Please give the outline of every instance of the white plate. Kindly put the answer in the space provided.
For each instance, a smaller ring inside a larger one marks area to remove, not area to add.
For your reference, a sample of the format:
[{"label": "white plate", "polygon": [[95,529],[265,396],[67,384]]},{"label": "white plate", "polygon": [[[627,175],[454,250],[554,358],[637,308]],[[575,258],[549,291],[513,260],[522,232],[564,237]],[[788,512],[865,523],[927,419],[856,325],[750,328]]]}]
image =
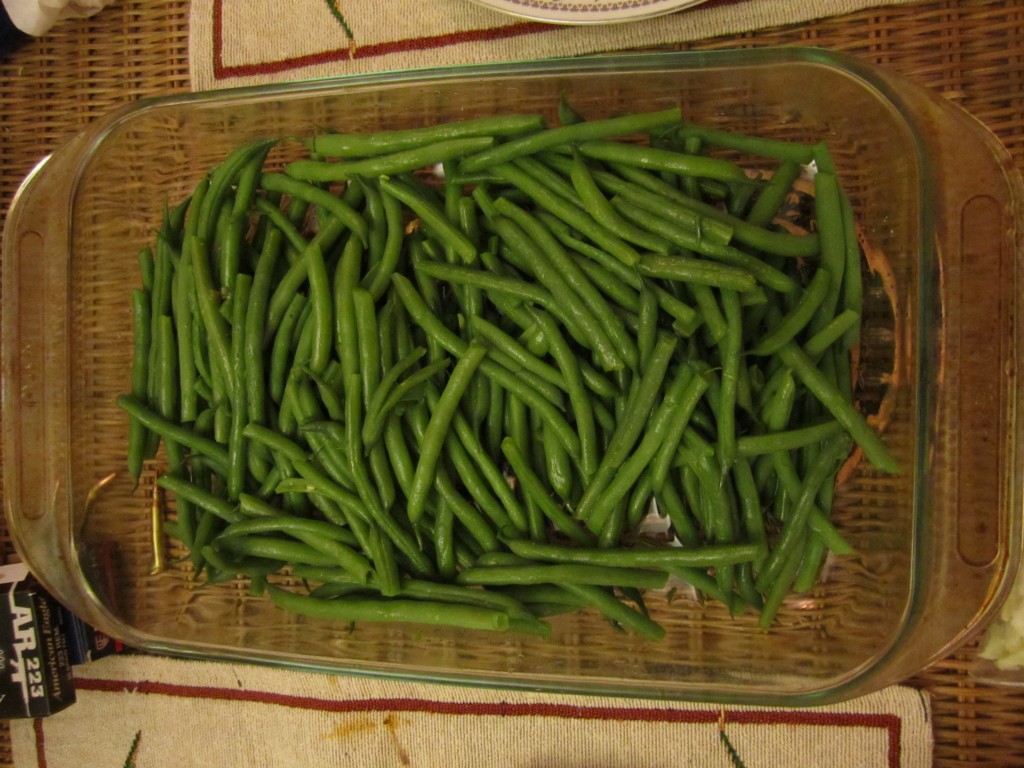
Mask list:
[{"label": "white plate", "polygon": [[522,17],[544,21],[566,24],[590,24],[619,22],[657,16],[701,4],[707,0],[475,0],[475,2],[500,11]]}]

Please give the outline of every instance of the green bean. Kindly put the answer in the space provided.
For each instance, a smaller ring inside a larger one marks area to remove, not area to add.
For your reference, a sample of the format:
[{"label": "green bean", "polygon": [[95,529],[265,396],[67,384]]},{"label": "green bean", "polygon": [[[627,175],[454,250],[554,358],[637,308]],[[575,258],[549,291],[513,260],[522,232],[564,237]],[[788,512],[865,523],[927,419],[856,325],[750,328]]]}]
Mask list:
[{"label": "green bean", "polygon": [[181,444],[202,455],[212,462],[217,469],[226,473],[228,458],[224,447],[211,440],[166,419],[132,396],[121,395],[117,397],[116,404],[131,416],[136,418],[147,428],[167,439]]},{"label": "green bean", "polygon": [[700,314],[707,332],[709,343],[717,345],[728,330],[726,321],[712,288],[706,285],[694,283],[687,285],[699,309]]},{"label": "green bean", "polygon": [[570,172],[573,185],[585,208],[593,215],[595,219],[624,240],[648,251],[664,255],[671,251],[671,243],[659,234],[652,233],[637,226],[622,217],[600,190],[583,158],[578,152],[574,152]]},{"label": "green bean", "polygon": [[614,508],[627,494],[648,467],[674,425],[685,415],[683,406],[690,404],[683,398],[692,375],[686,366],[680,366],[665,390],[664,398],[651,416],[651,424],[637,447],[621,465],[617,467],[610,481],[601,491],[600,495],[589,508],[586,522],[591,531],[598,532],[602,531]]},{"label": "green bean", "polygon": [[299,253],[305,250],[309,243],[286,213],[268,199],[260,197],[256,199],[254,203],[256,210],[265,217],[272,227],[270,231],[277,231],[281,237],[286,238],[293,250]]},{"label": "green bean", "polygon": [[509,115],[479,118],[400,130],[345,134],[324,134],[315,137],[308,142],[314,155],[332,157],[367,157],[393,153],[443,141],[482,136],[505,137],[534,132],[544,128],[544,119],[539,115]]},{"label": "green bean", "polygon": [[452,505],[442,498],[438,503],[434,523],[433,539],[437,572],[444,578],[449,580],[454,579],[456,572],[456,563],[454,545],[454,527],[455,517]]},{"label": "green bean", "polygon": [[470,344],[464,356],[460,358],[447,382],[436,411],[431,415],[430,424],[425,435],[413,481],[413,485],[407,503],[407,513],[411,521],[415,523],[423,514],[429,490],[434,482],[437,462],[444,442],[445,433],[453,417],[460,400],[476,370],[487,354],[487,347],[474,344]]},{"label": "green bean", "polygon": [[719,343],[719,354],[722,368],[720,376],[721,385],[718,405],[716,413],[718,458],[723,472],[728,472],[736,453],[736,410],[739,373],[741,365],[742,327],[741,307],[736,293],[729,290],[722,290],[720,294],[726,322],[726,332]]},{"label": "green bean", "polygon": [[659,511],[668,517],[675,536],[683,546],[690,547],[698,546],[700,539],[700,535],[695,522],[691,517],[671,478],[667,478],[660,488],[655,491],[655,500]]},{"label": "green bean", "polygon": [[657,295],[648,288],[644,288],[640,294],[638,312],[638,320],[637,345],[639,352],[638,359],[639,369],[642,373],[646,368],[652,354],[657,338],[657,324],[659,307],[657,301]]},{"label": "green bean", "polygon": [[826,295],[818,307],[814,317],[809,326],[811,333],[815,333],[836,316],[838,303],[841,297],[847,259],[847,237],[844,227],[841,198],[842,192],[837,178],[834,173],[819,169],[814,178],[815,198],[815,211],[821,239],[821,266],[828,270],[831,278]]},{"label": "green bean", "polygon": [[[572,256],[573,260],[598,287],[625,308],[632,309],[635,302],[619,297],[633,294],[623,293],[627,287],[639,291],[643,286],[643,282],[632,266],[616,258],[600,248],[592,245],[574,236],[573,231],[568,224],[545,210],[536,210],[535,215],[547,228],[559,243],[579,256]],[[611,280],[617,281],[611,287],[607,283]],[[594,272],[594,266],[603,271]]]},{"label": "green bean", "polygon": [[246,402],[249,421],[263,421],[266,416],[266,385],[264,347],[265,339],[264,328],[271,283],[281,250],[281,236],[278,230],[272,230],[266,236],[253,278],[245,320],[245,332],[244,341]]},{"label": "green bean", "polygon": [[353,293],[353,304],[359,363],[358,371],[362,381],[362,394],[364,407],[368,407],[371,395],[378,388],[380,377],[380,351],[377,330],[377,321],[376,308],[372,295],[364,289],[356,288]]},{"label": "green bean", "polygon": [[405,237],[402,205],[400,201],[390,195],[381,194],[386,226],[386,237],[380,260],[369,269],[363,279],[362,284],[370,293],[375,301],[380,299],[390,285],[390,278],[400,263]]},{"label": "green bean", "polygon": [[548,189],[511,164],[502,164],[494,167],[494,172],[502,179],[524,192],[542,208],[589,238],[609,255],[628,266],[634,266],[639,260],[639,255],[635,249],[606,227],[598,222],[586,212],[552,193]]},{"label": "green bean", "polygon": [[[698,568],[713,567],[752,561],[758,554],[758,547],[753,544],[732,544],[706,545],[695,548],[676,547],[664,548],[639,545],[631,548],[601,549],[588,549],[533,542],[523,539],[515,539],[507,542],[513,553],[528,560],[554,563],[615,569],[666,568],[689,567]],[[623,583],[617,586],[627,586]]]},{"label": "green bean", "polygon": [[586,122],[554,128],[510,140],[466,158],[459,164],[462,172],[478,172],[542,150],[557,145],[612,136],[622,136],[666,127],[678,122],[681,116],[680,110],[676,108],[657,112],[630,115]]},{"label": "green bean", "polygon": [[791,341],[778,350],[779,357],[793,372],[819,401],[848,432],[864,453],[869,462],[878,469],[890,473],[899,473],[899,465],[879,437],[866,422],[863,416],[815,366],[803,351]]},{"label": "green bean", "polygon": [[681,256],[664,256],[644,255],[637,266],[640,273],[645,276],[733,290],[741,292],[754,289],[756,283],[754,277],[746,270],[703,260]]},{"label": "green bean", "polygon": [[491,346],[493,350],[503,352],[516,364],[565,391],[567,385],[564,377],[561,372],[532,353],[507,333],[481,316],[469,319],[469,328],[472,333],[478,336]]},{"label": "green bean", "polygon": [[471,498],[490,520],[498,531],[509,530],[512,525],[511,519],[499,500],[495,497],[455,431],[450,431],[446,438],[446,450],[451,461],[453,470]]},{"label": "green bean", "polygon": [[394,386],[378,405],[377,398],[374,398],[374,410],[367,412],[366,418],[363,423],[361,437],[366,446],[372,446],[379,440],[387,420],[398,405],[423,387],[430,379],[446,370],[452,364],[448,358],[441,358],[430,363],[409,376]]},{"label": "green bean", "polygon": [[642,637],[651,640],[658,641],[664,637],[665,631],[663,627],[644,614],[630,608],[613,596],[597,587],[580,584],[573,584],[567,583],[562,585],[564,589],[575,595],[600,612],[608,619],[630,629]]},{"label": "green bean", "polygon": [[[151,316],[149,294],[144,290],[134,290],[131,297],[133,318],[134,342],[131,369],[131,395],[138,400],[144,400],[147,396],[150,363],[149,356],[152,334]],[[128,461],[129,471],[137,486],[142,470],[146,451],[147,431],[141,420],[133,416],[130,423],[128,450]]]},{"label": "green bean", "polygon": [[[553,193],[580,208],[585,208],[585,204],[578,194],[573,185],[538,156],[524,156],[513,161],[512,165],[530,176]],[[504,200],[508,201],[508,197],[498,197],[495,203]]]},{"label": "green bean", "polygon": [[[357,286],[363,252],[362,244],[355,238],[349,238],[343,250],[335,271],[333,286],[334,322],[334,338],[335,350],[347,380],[349,376],[359,371],[359,356],[355,320],[354,292]],[[346,397],[358,397],[359,393],[346,390]]]},{"label": "green bean", "polygon": [[[346,228],[354,232],[365,245],[368,238],[368,224],[352,206],[340,198],[314,185],[288,175],[279,173],[263,174],[261,182],[264,189],[270,192],[279,192],[305,201],[326,210]],[[325,243],[316,243],[324,249]]]},{"label": "green bean", "polygon": [[157,484],[162,488],[180,497],[184,498],[196,506],[213,514],[229,523],[238,522],[244,518],[235,504],[216,495],[183,478],[170,475],[162,475],[157,480]]},{"label": "green bean", "polygon": [[546,491],[540,478],[529,465],[515,441],[507,436],[502,442],[501,448],[525,494],[531,497],[554,527],[568,538],[581,546],[590,546],[595,542],[595,538],[575,521],[570,515],[554,502]]},{"label": "green bean", "polygon": [[[307,261],[299,256],[294,261],[278,282],[270,298],[267,314],[267,334],[274,334],[289,304],[295,294],[307,279]],[[331,216],[320,228],[316,235],[300,251],[315,245],[323,253],[329,252],[338,240],[348,229],[348,225],[339,218]],[[361,247],[363,243],[358,233],[352,233],[348,239],[353,240]]]},{"label": "green bean", "polygon": [[759,625],[762,629],[768,629],[774,620],[781,605],[799,569],[802,558],[801,547],[797,546],[788,557],[778,576],[771,585],[760,614]]},{"label": "green bean", "polygon": [[573,336],[579,336],[593,350],[597,362],[606,370],[617,370],[624,366],[624,362],[596,316],[585,303],[578,300],[576,294],[548,258],[542,256],[538,247],[520,227],[510,219],[498,218],[493,223],[494,228],[510,247],[528,261],[531,269],[541,284],[547,288],[552,298],[550,303],[539,302],[549,310],[563,318],[567,325],[578,330]]},{"label": "green bean", "polygon": [[[367,420],[373,414],[380,409],[403,374],[419,361],[426,353],[426,349],[422,347],[417,347],[395,364],[387,369],[370,396],[366,407],[367,413]],[[368,421],[364,421],[363,441],[368,444],[372,444],[372,432],[368,433],[367,428]]]},{"label": "green bean", "polygon": [[322,521],[278,515],[274,517],[263,517],[231,523],[221,531],[217,538],[218,542],[234,537],[250,536],[254,534],[278,532],[293,536],[309,546],[335,559],[335,563],[362,583],[366,582],[372,570],[371,562],[350,547],[358,546],[358,542],[350,530]]},{"label": "green bean", "polygon": [[825,444],[807,474],[793,508],[783,522],[783,529],[775,545],[757,576],[756,583],[760,591],[764,592],[781,571],[790,554],[796,552],[798,537],[804,535],[815,499],[822,485],[836,470],[840,461],[847,455],[851,446],[851,440],[847,435],[842,434],[829,439]]},{"label": "green bean", "polygon": [[[820,251],[820,240],[818,234],[797,235],[765,229],[723,211],[711,204],[685,194],[642,168],[613,162],[610,168],[628,180],[647,190],[664,196],[681,205],[709,218],[728,225],[732,230],[736,241],[766,253],[793,258],[812,258],[818,256]],[[670,215],[672,209],[662,205],[654,208]]]},{"label": "green bean", "polygon": [[808,535],[803,550],[803,554],[800,566],[792,585],[792,592],[799,594],[810,591],[813,587],[818,578],[821,567],[826,554],[827,546],[823,538],[812,531]]},{"label": "green bean", "polygon": [[415,467],[407,446],[399,417],[393,414],[386,421],[383,437],[386,451],[397,482],[403,493],[407,496],[411,490]]},{"label": "green bean", "polygon": [[739,438],[737,446],[739,456],[749,457],[779,451],[790,451],[818,443],[832,437],[844,429],[837,420],[829,420],[822,423],[779,432],[773,432],[757,435],[746,435]]},{"label": "green bean", "polygon": [[381,178],[380,185],[383,192],[397,199],[413,210],[434,233],[452,248],[462,261],[467,264],[475,262],[478,257],[477,249],[455,224],[448,220],[443,211],[421,191],[399,181]]},{"label": "green bean", "polygon": [[[178,345],[179,363],[178,367],[179,375],[180,419],[183,423],[193,422],[198,415],[198,401],[195,386],[198,372],[197,367],[198,361],[193,349],[191,342],[194,337],[194,330],[198,330],[202,323],[194,323],[194,286],[192,278],[191,236],[197,228],[196,216],[190,213],[196,209],[190,206],[182,241],[182,253],[175,279],[173,299],[177,338],[180,340]],[[196,187],[192,198],[195,204],[200,206],[209,182],[205,179]]]},{"label": "green bean", "polygon": [[[775,452],[770,456],[781,491],[777,495],[782,501],[784,507],[788,509],[792,504],[792,500],[799,497],[802,484],[789,455],[784,452]],[[825,514],[817,505],[812,503],[809,514],[808,527],[827,542],[828,548],[837,554],[851,554],[854,550],[844,538]],[[785,518],[786,514],[776,515],[781,519]]]},{"label": "green bean", "polygon": [[497,535],[483,515],[458,492],[446,468],[439,466],[435,472],[434,485],[441,500],[449,506],[456,519],[466,533],[476,544],[480,550],[485,552],[498,550],[500,545]]},{"label": "green bean", "polygon": [[601,161],[624,164],[647,169],[667,171],[671,173],[729,182],[736,181],[748,181],[746,173],[732,162],[698,155],[688,155],[665,149],[605,141],[585,141],[578,145],[580,153],[587,157]]},{"label": "green bean", "polygon": [[537,286],[527,281],[495,274],[488,271],[448,264],[431,262],[425,262],[417,266],[417,271],[434,278],[447,281],[457,285],[467,285],[505,294],[517,301],[536,303],[549,309],[557,305],[555,297],[544,287]]},{"label": "green bean", "polygon": [[777,352],[780,347],[791,340],[807,326],[826,297],[833,281],[827,268],[822,265],[815,273],[797,302],[785,316],[752,347],[751,352],[756,355],[771,355]]},{"label": "green bean", "polygon": [[363,500],[326,475],[316,466],[306,459],[291,462],[307,487],[291,489],[303,493],[315,493],[329,498],[338,505],[344,517],[329,521],[336,524],[350,526],[365,546],[362,540],[368,526],[372,521],[372,517]]},{"label": "green bean", "polygon": [[399,594],[401,587],[401,575],[392,540],[383,534],[380,528],[376,525],[371,524],[368,530],[368,541],[366,547],[374,564],[377,586],[381,594],[386,597],[393,597]]},{"label": "green bean", "polygon": [[[361,390],[361,376],[357,373],[346,376],[345,383],[345,423],[344,430],[345,444],[348,461],[348,468],[358,495],[370,510],[371,517],[377,521],[389,517],[376,488],[371,482],[369,471],[364,455],[361,435],[363,411],[359,394]],[[392,533],[395,529],[388,527],[388,534]]]},{"label": "green bean", "polygon": [[587,521],[590,517],[593,506],[597,504],[608,482],[610,482],[619,466],[626,458],[646,424],[658,392],[662,384],[677,343],[676,339],[668,334],[661,334],[651,357],[649,369],[636,385],[630,399],[632,406],[629,411],[618,423],[610,444],[595,474],[577,506],[575,513],[577,518]]},{"label": "green bean", "polygon": [[793,184],[799,177],[802,171],[801,164],[793,159],[784,159],[780,163],[771,177],[761,189],[759,194],[746,217],[747,223],[760,227],[768,227],[778,212],[792,188]]},{"label": "green bean", "polygon": [[756,136],[745,135],[740,133],[684,122],[677,132],[682,137],[697,136],[702,142],[739,151],[747,154],[764,156],[803,165],[809,164],[813,158],[813,146],[790,141],[777,140]]},{"label": "green bean", "polygon": [[488,586],[554,584],[562,586],[573,584],[585,584],[597,586],[624,587],[634,587],[642,589],[661,589],[667,580],[666,574],[640,567],[610,567],[593,565],[555,564],[550,565],[500,566],[474,567],[461,571],[456,578],[456,583],[466,586]]},{"label": "green bean", "polygon": [[496,210],[516,222],[543,252],[544,259],[533,259],[537,267],[546,271],[549,263],[560,276],[571,291],[576,294],[593,315],[627,366],[635,367],[637,363],[637,353],[633,341],[626,332],[621,321],[610,308],[598,289],[577,262],[569,256],[548,227],[539,219],[503,198],[495,202]]},{"label": "green bean", "polygon": [[[151,315],[150,322],[151,333],[156,334],[160,316],[170,315],[172,311],[173,265],[169,251],[171,247],[163,237],[158,237],[155,255],[153,291],[149,294],[149,302]],[[150,345],[147,369],[149,375],[146,392],[150,401],[154,400],[159,382],[156,372],[159,347],[156,343]],[[155,453],[155,444],[152,449]]]},{"label": "green bean", "polygon": [[[651,462],[652,488],[655,494],[659,493],[665,484],[669,470],[676,457],[676,452],[695,409],[709,386],[709,378],[702,372],[697,372],[696,375],[684,376],[684,388],[677,406],[671,416],[671,421],[667,428],[664,437]],[[681,372],[688,370],[687,366],[683,366]]]},{"label": "green bean", "polygon": [[231,426],[228,444],[229,463],[227,481],[228,497],[236,500],[244,488],[247,459],[247,441],[242,432],[247,423],[248,415],[246,400],[247,388],[245,383],[246,369],[245,346],[245,322],[248,309],[252,280],[248,274],[238,273],[234,280],[233,291],[234,297],[231,342],[231,371],[235,389],[232,394]]},{"label": "green bean", "polygon": [[295,330],[303,326],[303,316],[308,307],[308,301],[304,294],[295,294],[273,338],[270,359],[269,383],[268,388],[271,399],[276,403],[281,403],[288,373],[292,342]]},{"label": "green bean", "polygon": [[492,136],[476,136],[441,141],[360,160],[347,160],[339,162],[331,162],[315,160],[296,160],[286,165],[285,172],[290,177],[309,182],[327,182],[340,181],[362,176],[371,177],[404,173],[488,149],[496,143]]},{"label": "green bean", "polygon": [[695,252],[721,263],[747,272],[760,283],[778,292],[791,293],[796,289],[796,282],[785,273],[771,266],[761,259],[729,245],[720,243],[704,236],[702,230],[690,231],[661,216],[660,212],[653,212],[626,200],[617,197],[612,199],[612,205],[628,219],[643,227],[657,233],[681,248]]},{"label": "green bean", "polygon": [[196,211],[197,224],[195,235],[207,240],[212,234],[216,216],[222,209],[225,198],[230,192],[232,183],[237,179],[243,168],[255,158],[266,155],[277,140],[263,140],[242,145],[235,150],[211,172],[208,191],[200,202],[193,200],[192,208]]},{"label": "green bean", "polygon": [[[575,462],[579,460],[579,446],[578,437],[555,407],[534,389],[520,381],[511,373],[485,359],[480,364],[481,373],[497,382],[506,389],[521,397],[533,408],[542,414],[547,424],[558,432],[561,441]],[[457,356],[465,356],[469,345],[445,327],[417,293],[410,282],[402,276],[395,274],[392,279],[393,285],[412,319],[430,336],[438,340],[448,351]]]},{"label": "green bean", "polygon": [[590,398],[585,389],[581,369],[568,344],[551,318],[543,313],[534,311],[532,315],[543,330],[546,340],[563,376],[575,419],[579,446],[579,466],[585,480],[589,480],[598,471],[598,444]]},{"label": "green bean", "polygon": [[848,309],[842,312],[825,325],[820,330],[807,340],[803,347],[805,353],[812,359],[820,358],[830,346],[841,338],[845,340],[858,336],[861,317],[857,312]]},{"label": "green bean", "polygon": [[211,358],[211,367],[218,371],[227,391],[233,391],[230,361],[227,323],[220,311],[220,305],[217,299],[218,291],[213,287],[207,250],[202,241],[193,236],[190,241],[190,249],[193,277],[195,281],[195,292],[200,317],[205,327]]},{"label": "green bean", "polygon": [[[842,296],[843,315],[852,312],[860,316],[863,310],[863,293],[861,255],[852,206],[847,195],[840,193],[841,218],[845,239],[845,262],[843,275]],[[859,337],[860,323],[851,324],[843,336],[845,348],[851,349]]]},{"label": "green bean", "polygon": [[277,587],[268,586],[268,590],[275,604],[292,612],[333,622],[390,621],[455,627],[460,629],[503,631],[510,628],[510,618],[503,612],[474,606],[422,600],[393,599],[383,600],[350,596],[343,599],[324,600],[292,593]]}]

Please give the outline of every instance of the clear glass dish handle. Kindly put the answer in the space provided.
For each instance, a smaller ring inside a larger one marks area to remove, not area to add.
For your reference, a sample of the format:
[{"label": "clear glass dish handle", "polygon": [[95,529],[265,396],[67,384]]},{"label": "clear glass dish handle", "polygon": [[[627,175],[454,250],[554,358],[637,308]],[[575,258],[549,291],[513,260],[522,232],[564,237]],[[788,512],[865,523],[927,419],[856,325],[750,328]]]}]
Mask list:
[{"label": "clear glass dish handle", "polygon": [[[882,75],[883,81],[908,107],[930,157],[934,220],[926,223],[934,233],[935,263],[920,273],[935,284],[923,286],[922,295],[938,295],[936,306],[907,308],[924,320],[907,326],[916,337],[907,340],[938,374],[938,381],[922,381],[918,399],[921,418],[927,427],[920,455],[920,524],[933,527],[930,544],[917,554],[919,592],[910,611],[917,613],[908,629],[915,637],[901,641],[887,662],[889,680],[896,683],[975,638],[994,618],[1011,587],[1021,554],[1022,522],[1022,425],[1017,411],[1023,392],[1017,370],[1024,338],[1020,303],[1024,294],[1021,271],[1024,183],[1008,152],[987,128],[947,99],[902,80]],[[981,606],[974,617],[965,617],[958,605]]]},{"label": "clear glass dish handle", "polygon": [[[10,532],[17,548],[47,590],[64,603],[77,609],[84,603],[79,582],[71,573],[77,566],[72,555],[69,519],[71,480],[63,471],[68,466],[69,352],[67,341],[70,309],[68,303],[71,181],[74,169],[88,136],[83,133],[40,162],[23,182],[13,201],[3,234],[3,406],[4,508]],[[27,298],[41,294],[53,300],[40,301]]]}]

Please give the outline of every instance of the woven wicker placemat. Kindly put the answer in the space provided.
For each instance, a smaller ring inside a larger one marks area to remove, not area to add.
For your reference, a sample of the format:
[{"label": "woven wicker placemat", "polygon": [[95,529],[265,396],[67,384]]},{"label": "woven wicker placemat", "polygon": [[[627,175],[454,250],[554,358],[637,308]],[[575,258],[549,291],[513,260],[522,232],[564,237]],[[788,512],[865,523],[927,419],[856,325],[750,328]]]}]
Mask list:
[{"label": "woven wicker placemat", "polygon": [[[89,20],[58,26],[44,39],[30,42],[13,51],[0,51],[0,210],[6,211],[18,183],[40,158],[93,118],[139,96],[189,90],[188,49],[188,3],[183,0],[121,0]],[[842,50],[892,68],[915,82],[933,89],[970,111],[998,135],[1020,167],[1024,167],[1024,1],[947,0],[863,11],[821,21],[674,46],[683,50],[774,45],[816,45]],[[967,647],[908,682],[932,693],[936,766],[982,765],[999,766],[1024,764],[1024,690],[1013,691],[977,683],[967,674],[975,649]],[[0,723],[0,768],[13,764],[5,727]],[[6,560],[14,555],[10,540],[0,523],[0,555]]]}]

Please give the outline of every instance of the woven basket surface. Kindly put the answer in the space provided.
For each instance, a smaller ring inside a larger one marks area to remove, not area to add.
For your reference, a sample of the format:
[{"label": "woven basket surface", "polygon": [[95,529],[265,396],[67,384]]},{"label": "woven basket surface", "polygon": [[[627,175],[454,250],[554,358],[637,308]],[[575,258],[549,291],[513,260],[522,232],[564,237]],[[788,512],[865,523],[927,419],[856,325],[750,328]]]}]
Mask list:
[{"label": "woven basket surface", "polygon": [[[188,90],[188,4],[177,0],[121,0],[92,19],[59,26],[48,37],[28,43],[0,57],[0,210],[6,211],[16,186],[37,161],[92,119],[139,96]],[[998,135],[1019,165],[1024,163],[1024,1],[947,0],[863,12],[797,26],[771,29],[736,37],[723,37],[684,46],[690,50],[774,45],[814,45],[845,51],[873,62],[884,64],[911,80],[936,91],[970,111]],[[931,667],[908,683],[930,691],[933,701],[936,766],[1024,764],[1024,693],[976,683],[967,673],[975,652],[970,646]],[[5,727],[0,723],[0,767],[13,764]],[[7,561],[16,556],[0,521],[0,555]]]}]

